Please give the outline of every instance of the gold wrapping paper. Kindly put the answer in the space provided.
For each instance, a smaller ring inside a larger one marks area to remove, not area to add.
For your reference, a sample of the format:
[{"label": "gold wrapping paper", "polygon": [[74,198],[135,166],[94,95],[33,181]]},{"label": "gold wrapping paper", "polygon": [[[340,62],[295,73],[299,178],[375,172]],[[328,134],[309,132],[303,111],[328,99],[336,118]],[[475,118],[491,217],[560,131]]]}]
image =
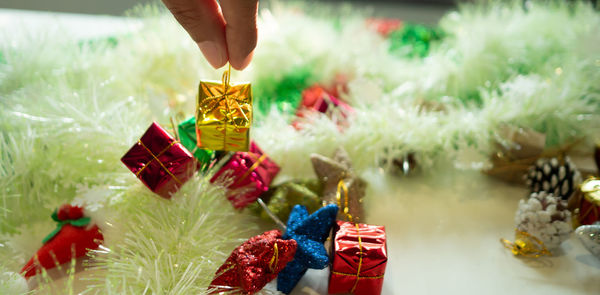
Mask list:
[{"label": "gold wrapping paper", "polygon": [[229,151],[248,151],[249,145],[249,132],[252,121],[252,96],[250,83],[237,83],[231,84],[229,80],[230,70],[224,72],[222,82],[210,81],[200,81],[196,117],[196,128],[198,144],[199,148],[214,150]]}]

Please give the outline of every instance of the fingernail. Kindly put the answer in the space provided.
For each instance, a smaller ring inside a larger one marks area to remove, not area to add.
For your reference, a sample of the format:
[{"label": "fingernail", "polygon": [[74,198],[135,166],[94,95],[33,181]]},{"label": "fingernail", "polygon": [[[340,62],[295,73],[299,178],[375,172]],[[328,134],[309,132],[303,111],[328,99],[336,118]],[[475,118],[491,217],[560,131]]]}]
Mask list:
[{"label": "fingernail", "polygon": [[234,65],[232,64],[236,70],[240,70],[240,71],[244,69],[248,66],[251,61],[253,57],[253,53],[255,53],[252,51],[243,59],[239,65]]},{"label": "fingernail", "polygon": [[223,50],[220,50],[216,43],[212,41],[206,41],[198,43],[198,45],[203,54],[210,64],[216,69],[217,69],[225,65],[226,61],[225,56],[224,58]]}]

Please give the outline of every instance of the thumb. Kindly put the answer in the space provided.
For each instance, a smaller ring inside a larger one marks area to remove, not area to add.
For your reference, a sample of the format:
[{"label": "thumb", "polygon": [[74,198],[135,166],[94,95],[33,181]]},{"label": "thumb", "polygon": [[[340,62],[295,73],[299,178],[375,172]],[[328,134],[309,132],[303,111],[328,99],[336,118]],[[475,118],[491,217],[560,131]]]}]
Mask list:
[{"label": "thumb", "polygon": [[162,0],[165,5],[197,44],[205,57],[214,68],[219,68],[226,64],[228,57],[225,35],[225,22],[218,4],[215,0]]}]

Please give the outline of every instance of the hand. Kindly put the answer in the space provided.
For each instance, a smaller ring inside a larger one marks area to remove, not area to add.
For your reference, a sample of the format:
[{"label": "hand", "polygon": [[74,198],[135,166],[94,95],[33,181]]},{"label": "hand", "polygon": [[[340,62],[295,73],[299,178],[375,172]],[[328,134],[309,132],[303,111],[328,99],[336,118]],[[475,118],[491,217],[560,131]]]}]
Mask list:
[{"label": "hand", "polygon": [[250,63],[257,40],[257,27],[256,23],[258,7],[258,0],[220,0],[218,4],[216,0],[161,0],[198,45],[208,62],[215,68],[220,68],[229,61],[232,67],[238,70],[242,70]]}]

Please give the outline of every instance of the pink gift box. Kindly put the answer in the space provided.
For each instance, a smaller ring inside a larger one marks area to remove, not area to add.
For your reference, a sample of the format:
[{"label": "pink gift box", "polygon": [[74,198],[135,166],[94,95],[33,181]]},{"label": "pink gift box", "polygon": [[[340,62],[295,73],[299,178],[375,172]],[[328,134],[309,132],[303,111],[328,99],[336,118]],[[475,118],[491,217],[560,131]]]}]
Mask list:
[{"label": "pink gift box", "polygon": [[249,204],[254,202],[262,194],[267,191],[273,179],[281,168],[276,164],[252,141],[249,152],[238,152],[234,153],[225,165],[211,178],[211,182],[219,184],[228,188],[227,195],[228,199],[236,209],[244,208]]},{"label": "pink gift box", "polygon": [[150,190],[165,198],[170,198],[195,172],[197,168],[197,164],[192,154],[188,151],[159,125],[154,121],[141,138],[121,159],[121,160]]}]

